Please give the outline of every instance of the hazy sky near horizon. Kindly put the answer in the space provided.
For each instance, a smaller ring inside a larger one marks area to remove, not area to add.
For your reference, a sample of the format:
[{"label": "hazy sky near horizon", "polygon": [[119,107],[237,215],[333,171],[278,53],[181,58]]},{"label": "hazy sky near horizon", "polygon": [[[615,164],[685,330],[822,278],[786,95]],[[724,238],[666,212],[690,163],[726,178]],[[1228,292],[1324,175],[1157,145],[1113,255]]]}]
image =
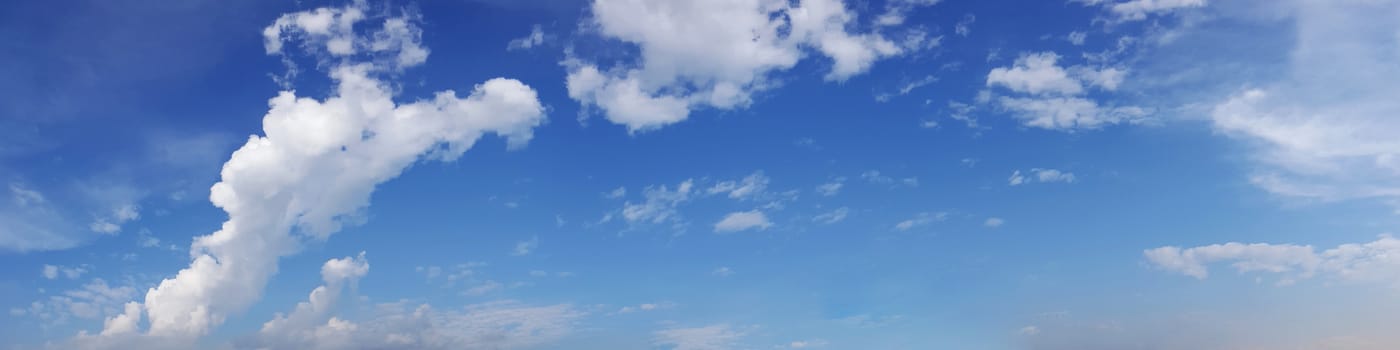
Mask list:
[{"label": "hazy sky near horizon", "polygon": [[827,0],[124,1],[16,1],[0,14],[0,349],[164,349],[1394,349],[1400,315],[1400,161],[1400,0],[1075,0],[1071,1]]}]

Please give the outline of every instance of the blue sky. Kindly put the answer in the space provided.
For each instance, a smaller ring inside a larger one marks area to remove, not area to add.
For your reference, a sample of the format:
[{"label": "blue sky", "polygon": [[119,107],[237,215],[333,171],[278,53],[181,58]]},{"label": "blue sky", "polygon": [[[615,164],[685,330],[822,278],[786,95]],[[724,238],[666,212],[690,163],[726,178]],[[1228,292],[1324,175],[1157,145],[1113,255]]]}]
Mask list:
[{"label": "blue sky", "polygon": [[399,349],[1393,349],[1400,341],[1386,325],[1399,321],[1400,241],[1391,237],[1400,220],[1400,83],[1400,31],[1396,1],[1116,0],[1046,1],[878,0],[728,0],[188,2],[67,0],[16,2],[0,13],[0,198],[0,338],[6,348]]}]

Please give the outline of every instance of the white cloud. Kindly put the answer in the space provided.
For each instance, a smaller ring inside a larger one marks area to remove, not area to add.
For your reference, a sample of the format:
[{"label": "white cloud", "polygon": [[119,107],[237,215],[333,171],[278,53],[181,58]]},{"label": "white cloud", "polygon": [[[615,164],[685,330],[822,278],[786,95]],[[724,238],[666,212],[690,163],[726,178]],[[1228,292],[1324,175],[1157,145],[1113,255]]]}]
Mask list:
[{"label": "white cloud", "polygon": [[96,278],[76,289],[65,291],[31,303],[27,308],[19,309],[19,314],[32,317],[45,327],[63,324],[74,318],[89,320],[96,320],[105,317],[123,314],[125,310],[123,303],[135,296],[137,289],[131,286],[111,286],[104,279]]},{"label": "white cloud", "polygon": [[733,212],[726,215],[719,221],[714,224],[714,231],[718,233],[729,233],[754,229],[761,230],[765,230],[773,225],[764,213],[758,210],[753,210],[742,212]]},{"label": "white cloud", "polygon": [[794,341],[788,344],[787,343],[787,348],[796,349],[802,349],[824,347],[829,343],[827,341],[820,339],[812,339],[810,340],[804,340]]},{"label": "white cloud", "polygon": [[841,207],[832,211],[817,215],[813,219],[814,222],[825,224],[833,224],[844,220],[849,215],[849,209],[846,207]]},{"label": "white cloud", "polygon": [[627,192],[625,186],[621,186],[613,190],[604,194],[604,197],[610,199],[618,199],[626,196]]},{"label": "white cloud", "polygon": [[710,195],[719,194],[727,194],[728,197],[734,199],[752,199],[760,195],[764,194],[771,179],[764,175],[762,171],[757,171],[739,181],[727,181],[719,182],[705,191]]},{"label": "white cloud", "polygon": [[1031,325],[1033,326],[1026,326],[1022,328],[1018,331],[1019,334],[1025,336],[1034,336],[1040,334],[1040,330],[1039,327]]},{"label": "white cloud", "polygon": [[517,242],[511,254],[511,255],[516,256],[522,256],[531,254],[538,246],[539,241],[538,237],[533,237],[530,240]]},{"label": "white cloud", "polygon": [[971,34],[971,25],[975,22],[976,18],[974,14],[965,14],[963,18],[958,21],[955,26],[955,33],[961,36],[966,37]]},{"label": "white cloud", "polygon": [[89,226],[91,231],[104,234],[115,234],[121,232],[121,225],[140,218],[139,209],[135,204],[127,203],[116,206],[111,210],[109,214],[96,218]]},{"label": "white cloud", "polygon": [[1083,92],[1083,88],[1079,81],[1071,78],[1068,72],[1056,64],[1060,57],[1052,52],[1026,54],[1016,59],[1012,67],[1001,67],[992,69],[989,73],[986,82],[987,86],[1002,86],[1012,91],[1040,95],[1044,94],[1075,95]]},{"label": "white cloud", "polygon": [[76,279],[88,271],[86,266],[69,267],[45,264],[41,267],[41,275],[47,279],[56,279],[61,276],[68,279]]},{"label": "white cloud", "polygon": [[932,213],[925,212],[916,214],[914,217],[900,222],[895,225],[893,229],[900,231],[907,231],[914,228],[927,225],[934,222],[946,220],[948,213],[944,212]]},{"label": "white cloud", "polygon": [[1072,44],[1078,46],[1083,46],[1087,37],[1087,33],[1080,31],[1073,31],[1066,35],[1066,40]]},{"label": "white cloud", "polygon": [[1190,248],[1168,246],[1145,250],[1144,256],[1150,264],[1160,269],[1202,279],[1208,277],[1210,264],[1228,262],[1238,273],[1261,272],[1278,274],[1282,276],[1278,283],[1287,284],[1321,275],[1344,281],[1384,283],[1400,288],[1400,241],[1388,235],[1383,235],[1373,242],[1344,244],[1331,249],[1319,251],[1312,247],[1292,244],[1234,243],[1216,244]]},{"label": "white cloud", "polygon": [[512,40],[508,43],[507,48],[508,51],[517,50],[527,50],[540,45],[544,43],[545,37],[540,25],[537,24],[533,26],[530,34],[524,37]]},{"label": "white cloud", "polygon": [[942,0],[892,0],[886,2],[886,11],[875,19],[875,24],[879,26],[896,26],[904,24],[908,13],[918,8],[936,5]]},{"label": "white cloud", "polygon": [[995,68],[990,71],[986,83],[988,87],[999,86],[1026,96],[1001,96],[996,99],[1002,109],[1010,112],[1025,125],[1054,130],[1095,129],[1108,125],[1129,122],[1139,122],[1147,117],[1150,111],[1134,106],[1101,106],[1098,102],[1082,97],[1086,92],[1085,84],[1107,91],[1117,90],[1127,73],[1125,69],[1114,67],[1093,68],[1085,66],[1073,66],[1067,69],[1060,67],[1056,62],[1061,58],[1053,52],[1022,54],[1010,68]]},{"label": "white cloud", "polygon": [[676,220],[678,215],[676,209],[679,204],[689,200],[694,184],[693,180],[687,179],[676,186],[674,191],[663,185],[656,187],[647,187],[644,191],[645,202],[639,203],[625,202],[621,212],[623,218],[630,223],[650,223],[657,224],[672,220]]},{"label": "white cloud", "polygon": [[1112,0],[1095,0],[1090,3],[1102,3],[1111,12],[1115,15],[1118,21],[1134,21],[1146,19],[1148,15],[1179,10],[1184,9],[1201,7],[1207,5],[1207,0],[1129,0],[1120,2]]},{"label": "white cloud", "polygon": [[1059,130],[1094,129],[1113,124],[1141,121],[1150,113],[1139,107],[1104,107],[1091,100],[1077,97],[1029,98],[1016,98],[1003,96],[998,100],[1001,106],[1011,112],[1027,126]]},{"label": "white cloud", "polygon": [[818,186],[816,188],[817,193],[823,196],[833,196],[839,193],[842,188],[844,187],[845,177],[837,177],[828,182]]},{"label": "white cloud", "polygon": [[883,174],[879,171],[875,170],[869,170],[861,174],[861,178],[868,182],[873,184],[896,185],[902,185],[912,187],[918,187],[918,179],[913,177],[901,179],[897,179]]},{"label": "white cloud", "polygon": [[1012,175],[1008,178],[1008,185],[1015,186],[1037,182],[1044,183],[1054,183],[1058,182],[1065,183],[1074,183],[1077,179],[1073,173],[1053,169],[1033,168],[1029,170],[1028,174],[1024,174],[1019,170],[1014,171]]},{"label": "white cloud", "polygon": [[353,343],[347,343],[346,333],[355,331],[354,324],[333,317],[333,309],[341,298],[347,285],[352,286],[368,273],[369,265],[362,252],[356,257],[349,257],[328,260],[322,267],[321,273],[324,284],[313,289],[306,301],[298,303],[292,312],[285,314],[279,313],[263,325],[258,334],[259,341],[270,347],[281,348],[311,348],[319,346],[323,348],[336,347],[327,345],[338,345],[342,348],[349,348]]},{"label": "white cloud", "polygon": [[674,307],[674,303],[668,302],[656,302],[654,303],[645,303],[633,306],[622,306],[616,313],[622,314],[660,310]]},{"label": "white cloud", "polygon": [[569,305],[529,306],[509,301],[503,301],[468,306],[461,310],[437,310],[426,304],[414,307],[406,302],[380,304],[368,320],[357,321],[333,317],[307,332],[300,342],[280,343],[246,344],[240,348],[286,348],[321,349],[520,349],[537,347],[555,342],[572,332],[574,321],[584,314]]},{"label": "white cloud", "polygon": [[1005,222],[1003,219],[995,217],[989,217],[984,222],[984,226],[992,228],[996,228],[1002,226]]},{"label": "white cloud", "polygon": [[602,36],[635,45],[640,51],[640,58],[634,66],[620,65],[604,70],[594,63],[572,57],[564,62],[568,70],[567,85],[570,97],[587,107],[598,107],[609,121],[626,126],[631,133],[651,130],[686,119],[693,109],[706,107],[727,110],[749,106],[754,93],[773,87],[770,75],[794,67],[809,49],[831,59],[832,65],[825,79],[839,81],[864,72],[877,60],[903,53],[907,49],[877,33],[856,33],[848,31],[857,16],[838,0],[804,0],[793,3],[769,0],[707,1],[663,0],[598,0],[591,4],[592,18],[585,24],[595,28]]},{"label": "white cloud", "polygon": [[1391,2],[1339,1],[1316,2],[1296,1],[1280,7],[1288,12],[1292,45],[1282,63],[1270,58],[1268,64],[1285,63],[1280,74],[1270,77],[1271,81],[1227,82],[1233,86],[1248,86],[1223,99],[1209,113],[1215,129],[1225,134],[1252,143],[1254,160],[1259,164],[1250,181],[1275,194],[1328,201],[1365,198],[1378,199],[1400,205],[1400,138],[1394,137],[1400,130],[1400,83],[1390,77],[1400,76],[1400,63],[1395,57],[1400,41],[1395,38],[1400,26],[1389,20],[1400,8],[1400,4]]},{"label": "white cloud", "polygon": [[733,270],[728,267],[718,267],[710,273],[715,276],[722,277],[727,277],[733,274]]},{"label": "white cloud", "polygon": [[718,324],[704,327],[686,328],[673,328],[654,332],[653,344],[657,346],[666,347],[673,350],[726,350],[738,347],[737,341],[746,334],[726,324]]},{"label": "white cloud", "polygon": [[462,295],[469,296],[480,296],[495,292],[502,290],[505,286],[498,282],[492,280],[488,280],[466,289],[462,293]]},{"label": "white cloud", "polygon": [[[464,99],[452,91],[441,91],[430,99],[398,104],[393,83],[380,78],[395,76],[390,72],[422,63],[428,52],[418,44],[418,30],[412,17],[389,17],[380,28],[362,37],[354,32],[363,3],[344,8],[325,8],[284,15],[264,32],[269,53],[283,53],[283,41],[300,42],[313,54],[346,58],[328,67],[334,92],[323,100],[299,96],[288,90],[269,100],[270,109],[263,119],[264,136],[253,135],[224,165],[220,181],[211,188],[210,201],[230,216],[217,232],[193,240],[190,266],[149,291],[143,303],[149,324],[148,334],[160,337],[194,338],[208,333],[211,328],[222,323],[227,315],[244,310],[257,300],[271,275],[277,271],[278,258],[297,252],[301,236],[312,239],[326,239],[343,225],[356,223],[356,213],[363,212],[376,185],[394,178],[420,159],[455,160],[487,132],[502,136],[511,147],[521,147],[532,138],[532,128],[544,122],[544,109],[532,89],[516,80],[495,78],[478,85]],[[351,56],[365,52],[368,63]],[[353,39],[348,48],[337,42]]]},{"label": "white cloud", "polygon": [[914,90],[928,85],[938,81],[938,77],[932,75],[928,75],[916,80],[910,81],[903,83],[895,93],[883,93],[875,95],[875,100],[878,102],[887,102],[896,96],[903,96],[908,94]]}]

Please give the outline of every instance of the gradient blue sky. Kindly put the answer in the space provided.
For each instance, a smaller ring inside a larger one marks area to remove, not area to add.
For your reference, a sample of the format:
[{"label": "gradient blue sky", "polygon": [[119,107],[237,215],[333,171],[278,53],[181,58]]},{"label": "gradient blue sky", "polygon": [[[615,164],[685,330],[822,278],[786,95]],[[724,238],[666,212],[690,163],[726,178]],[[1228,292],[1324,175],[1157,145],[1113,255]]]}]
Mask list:
[{"label": "gradient blue sky", "polygon": [[1400,219],[1400,1],[1122,0],[1032,1],[903,0],[253,1],[61,1],[16,1],[0,16],[0,305],[0,345],[6,348],[445,349],[1393,349],[1400,346],[1392,327],[1400,318],[1400,241],[1390,237]]}]

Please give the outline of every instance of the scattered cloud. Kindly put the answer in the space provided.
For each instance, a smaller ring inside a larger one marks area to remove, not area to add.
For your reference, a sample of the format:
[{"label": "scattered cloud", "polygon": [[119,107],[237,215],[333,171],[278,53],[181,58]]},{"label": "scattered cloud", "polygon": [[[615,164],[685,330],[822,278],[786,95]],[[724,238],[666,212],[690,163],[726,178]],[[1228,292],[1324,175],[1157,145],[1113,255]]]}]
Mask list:
[{"label": "scattered cloud", "polygon": [[735,348],[739,340],[746,334],[742,330],[737,330],[726,324],[719,324],[704,327],[686,328],[675,328],[657,331],[654,334],[653,345],[664,347],[674,350],[722,350]]},{"label": "scattered cloud", "polygon": [[809,340],[803,340],[793,341],[787,344],[786,348],[793,349],[806,349],[824,347],[829,344],[827,341],[820,339],[811,339]]},{"label": "scattered cloud", "polygon": [[949,214],[945,212],[932,213],[924,212],[917,214],[912,218],[899,222],[893,228],[898,231],[907,231],[912,229],[930,224],[934,222],[945,221]]},{"label": "scattered cloud", "polygon": [[621,186],[613,190],[604,194],[604,197],[610,199],[617,199],[625,197],[627,193],[627,190],[625,186]]},{"label": "scattered cloud", "polygon": [[984,226],[992,228],[996,228],[1002,226],[1005,222],[1003,219],[995,217],[989,217],[984,222]]},{"label": "scattered cloud", "polygon": [[537,236],[530,238],[530,240],[517,242],[517,243],[512,251],[511,255],[516,256],[522,256],[531,254],[538,246],[539,240]]},{"label": "scattered cloud", "polygon": [[61,277],[69,279],[76,279],[88,272],[87,266],[65,267],[65,266],[49,265],[45,264],[41,269],[41,274],[44,278],[52,280]]},{"label": "scattered cloud", "polygon": [[1101,4],[1114,15],[1114,20],[1120,22],[1145,20],[1149,15],[1170,12],[1185,9],[1202,7],[1207,4],[1207,0],[1131,0],[1125,1],[1101,0],[1088,0],[1083,2],[1092,5],[1097,5]]},{"label": "scattered cloud", "polygon": [[533,26],[530,34],[524,37],[512,40],[508,43],[507,48],[508,51],[521,50],[527,50],[543,44],[545,40],[545,36],[540,25],[537,24]]},{"label": "scattered cloud", "polygon": [[1054,169],[1032,168],[1028,173],[1024,174],[1019,170],[1014,171],[1012,175],[1008,178],[1008,185],[1015,186],[1039,182],[1040,183],[1074,183],[1077,179],[1075,174]]},{"label": "scattered cloud", "polygon": [[1041,333],[1039,327],[1031,325],[1033,326],[1026,326],[1020,329],[1018,333],[1023,336],[1035,336]]},{"label": "scattered cloud", "polygon": [[728,267],[718,267],[710,273],[715,276],[722,277],[727,277],[733,274],[733,270]]},{"label": "scattered cloud", "polygon": [[718,233],[730,233],[749,230],[765,230],[773,225],[764,213],[758,210],[740,212],[733,212],[726,215],[714,225],[714,231]]},{"label": "scattered cloud", "polygon": [[825,224],[833,224],[845,220],[849,213],[849,209],[846,207],[841,207],[834,210],[813,217],[814,222]]},{"label": "scattered cloud", "polygon": [[643,312],[659,310],[672,308],[676,304],[670,302],[657,302],[653,303],[645,303],[633,306],[623,306],[615,313],[621,314],[625,314],[637,312]]},{"label": "scattered cloud", "polygon": [[972,14],[965,14],[955,25],[955,33],[961,36],[966,37],[970,35],[972,31],[971,26],[976,20],[976,16]]},{"label": "scattered cloud", "polygon": [[1086,85],[1099,88],[1104,91],[1115,91],[1128,72],[1124,69],[1111,67],[1094,68],[1085,66],[1074,66],[1067,69],[1058,65],[1059,55],[1052,52],[1022,54],[1011,67],[993,68],[988,75],[986,83],[987,87],[1001,87],[1021,96],[1001,96],[995,99],[1001,108],[1010,112],[1026,126],[1058,130],[1095,129],[1111,124],[1140,122],[1149,114],[1148,110],[1134,106],[1104,106],[1083,96],[1087,91]]},{"label": "scattered cloud", "polygon": [[86,320],[96,320],[111,316],[123,314],[125,310],[124,303],[136,295],[138,289],[129,285],[112,286],[102,279],[96,278],[75,289],[65,291],[31,303],[27,308],[16,308],[11,310],[12,315],[32,317],[45,328],[65,324],[74,318]]},{"label": "scattered cloud", "polygon": [[687,179],[676,186],[673,190],[664,185],[647,187],[643,192],[645,200],[640,203],[626,202],[621,211],[622,218],[631,223],[646,223],[659,224],[671,220],[678,220],[677,205],[690,200],[694,183],[692,179]]},{"label": "scattered cloud", "polygon": [[717,183],[705,191],[710,195],[724,194],[733,199],[752,199],[760,195],[764,194],[771,180],[760,171],[757,171],[739,181],[724,181]]},{"label": "scattered cloud", "polygon": [[1201,279],[1209,277],[1209,264],[1227,261],[1239,273],[1259,272],[1276,274],[1282,276],[1277,283],[1284,285],[1321,275],[1344,281],[1381,283],[1400,288],[1400,241],[1388,235],[1383,235],[1373,242],[1343,244],[1331,249],[1318,251],[1311,246],[1260,243],[1248,244],[1234,242],[1187,248],[1168,246],[1146,250],[1143,255],[1151,265],[1163,270]]},{"label": "scattered cloud", "polygon": [[1083,46],[1087,37],[1087,33],[1080,31],[1073,31],[1066,35],[1065,40],[1076,46]]},{"label": "scattered cloud", "polygon": [[874,184],[900,186],[917,187],[919,183],[917,177],[910,177],[901,179],[897,179],[883,174],[877,170],[868,170],[870,171],[863,172],[860,177],[869,183]]},{"label": "scattered cloud", "polygon": [[823,196],[833,196],[839,193],[844,186],[846,179],[845,177],[837,177],[828,182],[820,185],[816,187],[817,193]]}]

